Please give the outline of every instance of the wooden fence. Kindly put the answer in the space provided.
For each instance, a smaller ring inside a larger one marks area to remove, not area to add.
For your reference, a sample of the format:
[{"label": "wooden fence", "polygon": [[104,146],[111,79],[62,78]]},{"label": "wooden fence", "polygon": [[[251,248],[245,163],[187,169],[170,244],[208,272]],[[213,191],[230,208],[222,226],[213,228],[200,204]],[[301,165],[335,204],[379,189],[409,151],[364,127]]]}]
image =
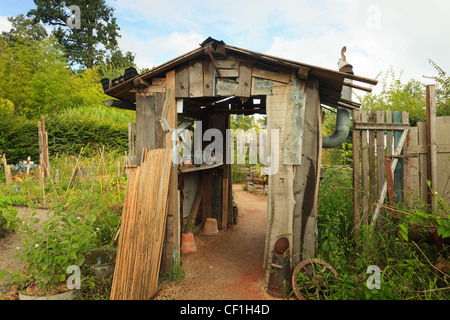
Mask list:
[{"label": "wooden fence", "polygon": [[434,98],[434,85],[428,85],[427,90],[427,121],[417,123],[417,127],[409,127],[409,114],[404,112],[353,110],[353,180],[354,192],[353,196],[355,231],[357,233],[360,225],[374,225],[377,219],[383,212],[384,204],[394,205],[401,202],[411,207],[418,203],[425,203],[429,205],[430,211],[434,213],[436,209],[436,203],[432,195],[432,190],[437,191],[439,195],[446,203],[450,203],[450,117],[436,117]]},{"label": "wooden fence", "polygon": [[[360,224],[368,225],[371,217],[373,222],[381,210],[378,203],[384,203],[387,193],[387,189],[391,190],[395,189],[396,198],[401,201],[402,195],[402,187],[404,183],[402,172],[402,159],[396,156],[401,154],[405,141],[405,137],[409,129],[409,113],[403,112],[354,110],[353,115],[353,166],[354,170],[353,174],[354,194],[353,196],[355,225],[357,230]],[[386,159],[393,159],[393,166],[394,170],[386,175]],[[391,177],[391,173],[394,179],[385,179]],[[392,191],[388,194],[393,197]]]}]

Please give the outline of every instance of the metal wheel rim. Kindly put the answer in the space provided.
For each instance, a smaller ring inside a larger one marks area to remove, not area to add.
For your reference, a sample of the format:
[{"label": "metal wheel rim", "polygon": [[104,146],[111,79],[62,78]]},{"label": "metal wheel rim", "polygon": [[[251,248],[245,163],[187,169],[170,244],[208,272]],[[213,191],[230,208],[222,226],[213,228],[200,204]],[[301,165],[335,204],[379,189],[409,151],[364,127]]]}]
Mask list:
[{"label": "metal wheel rim", "polygon": [[[291,280],[294,291],[295,296],[300,300],[308,300],[308,298],[304,296],[301,292],[301,290],[305,287],[303,286],[299,287],[296,280],[297,280],[297,274],[308,265],[315,263],[323,265],[324,267],[321,272],[325,271],[325,269],[329,269],[336,278],[338,278],[339,274],[330,264],[323,260],[317,258],[313,258],[313,259],[304,260],[299,263],[295,268],[292,275],[292,280]],[[308,271],[305,269],[306,272],[308,276],[310,276]]]}]

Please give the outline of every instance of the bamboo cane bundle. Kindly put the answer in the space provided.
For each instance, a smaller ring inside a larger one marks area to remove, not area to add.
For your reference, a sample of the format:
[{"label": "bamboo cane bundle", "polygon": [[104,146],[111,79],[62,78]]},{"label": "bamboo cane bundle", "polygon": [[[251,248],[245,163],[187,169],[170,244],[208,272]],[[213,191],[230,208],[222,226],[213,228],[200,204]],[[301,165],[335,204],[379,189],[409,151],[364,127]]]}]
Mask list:
[{"label": "bamboo cane bundle", "polygon": [[171,151],[166,149],[158,149],[144,152],[144,162],[130,175],[127,187],[122,216],[121,230],[118,245],[118,249],[110,299],[115,300],[142,300],[152,298],[156,291],[160,265],[165,228],[169,181],[171,166]]}]

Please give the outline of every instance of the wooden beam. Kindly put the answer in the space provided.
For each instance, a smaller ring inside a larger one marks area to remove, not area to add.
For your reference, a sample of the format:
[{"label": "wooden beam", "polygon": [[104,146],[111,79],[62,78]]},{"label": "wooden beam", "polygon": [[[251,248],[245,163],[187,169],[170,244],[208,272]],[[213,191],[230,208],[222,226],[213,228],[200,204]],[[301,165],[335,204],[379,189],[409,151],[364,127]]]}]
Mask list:
[{"label": "wooden beam", "polygon": [[410,125],[406,123],[385,123],[361,122],[356,122],[355,125],[354,129],[363,130],[404,130],[410,127]]},{"label": "wooden beam", "polygon": [[300,67],[297,72],[297,74],[301,80],[305,80],[305,81],[309,80],[309,78],[310,68],[304,67]]},{"label": "wooden beam", "polygon": [[343,85],[357,89],[367,92],[372,92],[372,88],[365,87],[353,84],[353,83],[346,81],[344,81]]},{"label": "wooden beam", "polygon": [[237,80],[238,82],[238,87],[236,91],[235,95],[241,97],[250,97],[251,93],[252,83],[252,64],[250,63],[245,62],[241,62],[239,66],[239,76]]},{"label": "wooden beam", "polygon": [[253,77],[275,81],[285,83],[289,83],[290,79],[290,74],[285,72],[275,72],[261,69],[254,66],[253,69]]},{"label": "wooden beam", "polygon": [[130,92],[145,95],[151,95],[151,94],[159,92],[159,93],[163,93],[166,91],[165,87],[159,86],[147,86],[149,87],[141,88],[136,88],[130,89]]},{"label": "wooden beam", "polygon": [[151,86],[151,83],[145,80],[140,78],[137,78],[133,80],[133,85],[137,87],[142,88],[146,87]]},{"label": "wooden beam", "polygon": [[[179,261],[180,256],[181,228],[181,219],[179,209],[178,186],[178,167],[172,163],[172,168],[169,179],[168,199],[166,231],[163,253],[163,258],[161,262],[161,270],[164,272],[170,272],[173,266],[174,260]],[[167,120],[168,124],[171,128],[175,128],[177,125],[177,119],[176,100],[174,95],[172,94],[169,100],[169,105],[167,115]],[[176,76],[175,69],[166,73],[166,90],[170,89],[174,93],[176,85]],[[165,134],[166,141],[165,142],[166,149],[171,149],[173,148],[171,137],[174,132],[169,132]]]}]

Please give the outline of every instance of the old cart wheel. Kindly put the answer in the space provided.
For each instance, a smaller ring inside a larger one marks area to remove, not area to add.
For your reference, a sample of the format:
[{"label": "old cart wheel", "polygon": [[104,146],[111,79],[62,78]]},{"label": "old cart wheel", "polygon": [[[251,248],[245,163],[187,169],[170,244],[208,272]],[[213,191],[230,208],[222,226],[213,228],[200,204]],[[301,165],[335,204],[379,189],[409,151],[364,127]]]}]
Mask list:
[{"label": "old cart wheel", "polygon": [[292,285],[296,297],[300,300],[307,300],[312,297],[320,298],[320,294],[325,292],[330,289],[335,288],[338,281],[339,275],[337,271],[328,263],[318,258],[316,258],[309,260],[304,260],[299,263],[294,270],[292,276]]}]

